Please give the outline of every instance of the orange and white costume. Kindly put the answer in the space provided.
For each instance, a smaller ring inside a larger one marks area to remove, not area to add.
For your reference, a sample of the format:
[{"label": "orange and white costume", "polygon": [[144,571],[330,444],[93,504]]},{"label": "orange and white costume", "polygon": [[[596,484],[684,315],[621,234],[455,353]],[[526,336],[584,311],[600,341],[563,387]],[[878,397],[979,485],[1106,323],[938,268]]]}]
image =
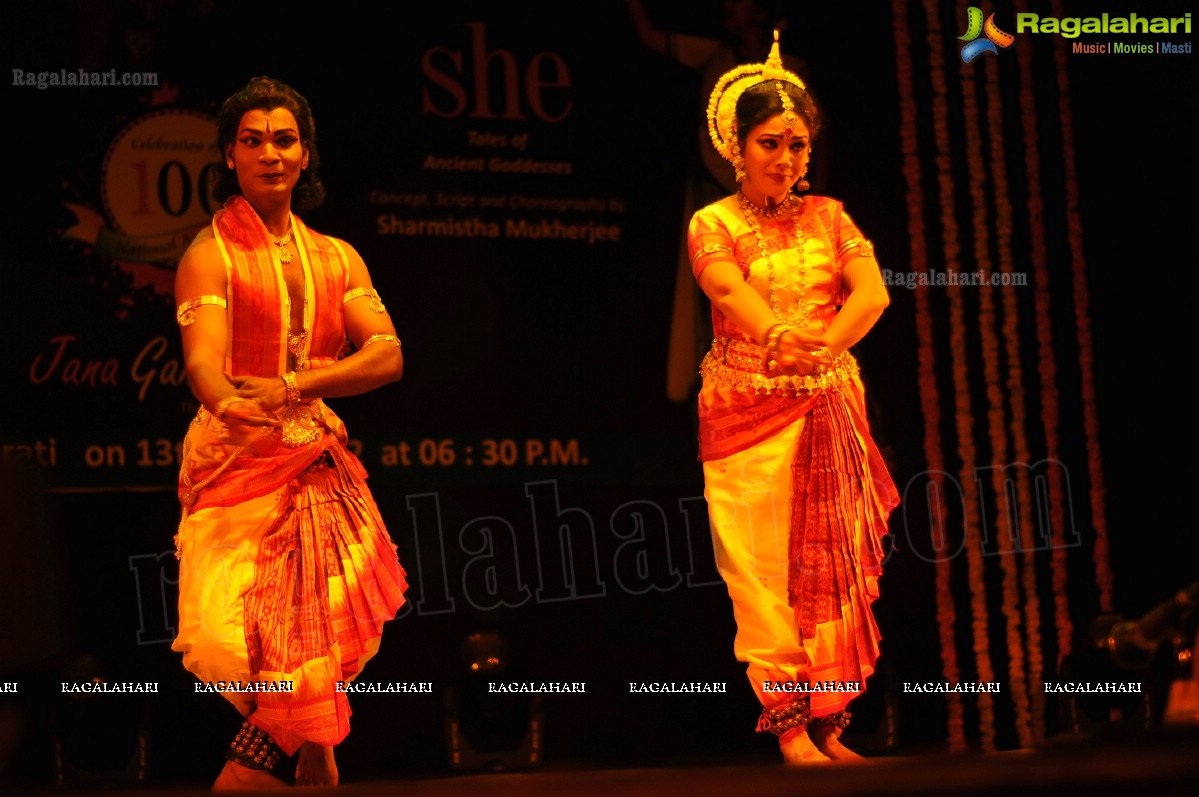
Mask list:
[{"label": "orange and white costume", "polygon": [[[732,598],[737,626],[734,650],[765,709],[796,700],[796,693],[762,689],[765,683],[865,682],[874,670],[881,638],[869,605],[877,597],[887,516],[899,498],[867,425],[863,390],[855,359],[845,351],[825,371],[807,376],[787,375],[771,368],[766,349],[713,308],[714,342],[702,365],[703,385],[699,398],[700,450],[717,564]],[[753,289],[788,315],[827,328],[843,299],[839,254],[863,239],[839,202],[825,197],[799,197],[795,213],[762,218],[759,236],[728,202],[711,204],[695,214],[689,228],[689,248],[696,277],[712,263],[733,262]],[[855,692],[830,690],[810,693],[812,718],[843,711]]]},{"label": "orange and white costume", "polygon": [[[305,741],[333,746],[346,738],[351,713],[346,696],[336,684],[354,679],[377,650],[383,626],[404,603],[405,575],[366,483],[363,465],[346,449],[347,435],[338,417],[317,399],[280,429],[270,429],[243,450],[225,440],[226,428],[202,406],[185,437],[179,492],[185,510],[178,539],[180,562],[179,632],[172,648],[183,654],[184,665],[203,682],[290,682],[291,691],[222,692],[249,721],[266,732],[290,755]],[[213,219],[213,229],[227,270],[228,375],[276,377],[288,370],[287,288],[275,263],[271,238],[259,218],[243,197],[234,197]],[[295,239],[305,274],[306,367],[321,368],[336,361],[345,344],[342,305],[348,282],[348,261],[341,242],[314,232],[293,216]],[[287,425],[299,423],[306,434],[287,436]]]}]

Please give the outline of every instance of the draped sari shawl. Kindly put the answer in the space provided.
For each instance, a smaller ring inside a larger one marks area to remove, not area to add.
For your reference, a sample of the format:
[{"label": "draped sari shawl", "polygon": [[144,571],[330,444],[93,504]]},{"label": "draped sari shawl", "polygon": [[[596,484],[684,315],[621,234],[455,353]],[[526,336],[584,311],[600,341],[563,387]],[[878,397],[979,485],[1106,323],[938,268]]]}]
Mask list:
[{"label": "draped sari shawl", "polygon": [[[274,378],[288,371],[288,294],[282,273],[275,262],[275,248],[261,219],[241,196],[232,198],[213,219],[213,230],[223,258],[227,277],[227,336],[226,373],[232,377],[247,376]],[[178,490],[182,504],[194,510],[210,506],[229,506],[264,495],[291,481],[328,449],[346,444],[346,429],[334,412],[318,400],[311,403],[314,416],[326,432],[308,444],[292,447],[284,444],[280,429],[262,435],[238,453],[236,446],[223,439],[227,430],[202,406],[192,423],[184,443],[186,453]],[[342,300],[348,284],[348,261],[341,243],[311,230],[293,215],[293,228],[305,279],[305,327],[308,331],[308,367],[321,368],[336,361],[345,344]]]}]

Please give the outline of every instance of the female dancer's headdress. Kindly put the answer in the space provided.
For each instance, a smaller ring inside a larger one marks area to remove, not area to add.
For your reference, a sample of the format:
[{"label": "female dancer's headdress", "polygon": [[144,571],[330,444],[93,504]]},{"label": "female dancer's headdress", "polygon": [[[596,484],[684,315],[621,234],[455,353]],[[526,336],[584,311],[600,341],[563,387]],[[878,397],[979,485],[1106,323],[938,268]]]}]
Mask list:
[{"label": "female dancer's headdress", "polygon": [[708,128],[714,147],[723,157],[734,165],[739,182],[745,178],[744,163],[737,135],[736,107],[739,99],[746,90],[763,83],[774,81],[783,107],[782,119],[789,129],[800,122],[792,100],[785,90],[784,83],[789,83],[806,92],[805,83],[794,73],[784,68],[780,54],[778,33],[775,29],[773,44],[765,63],[740,65],[727,72],[717,81],[711,94],[707,110]]}]

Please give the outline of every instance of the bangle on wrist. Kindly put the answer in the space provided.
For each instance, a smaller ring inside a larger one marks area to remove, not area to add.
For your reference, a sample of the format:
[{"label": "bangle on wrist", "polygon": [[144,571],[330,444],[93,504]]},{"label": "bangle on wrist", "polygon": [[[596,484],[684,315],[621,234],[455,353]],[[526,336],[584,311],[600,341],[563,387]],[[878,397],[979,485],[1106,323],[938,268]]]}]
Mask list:
[{"label": "bangle on wrist", "polygon": [[812,356],[816,358],[815,369],[817,373],[824,373],[827,369],[831,368],[835,358],[828,346],[822,346],[811,352]]},{"label": "bangle on wrist", "polygon": [[781,339],[782,335],[789,331],[795,331],[794,327],[784,324],[779,323],[773,325],[768,329],[765,344],[766,351],[767,367],[772,370],[777,368],[778,352],[778,346]]},{"label": "bangle on wrist", "polygon": [[296,375],[295,370],[282,375],[281,378],[285,386],[287,404],[289,408],[294,408],[301,402],[301,394],[298,386],[296,382]]},{"label": "bangle on wrist", "polygon": [[225,398],[218,402],[212,413],[214,418],[219,422],[222,422],[230,406],[234,403],[245,400],[236,394]]},{"label": "bangle on wrist", "polygon": [[773,339],[777,344],[777,338],[786,327],[787,325],[780,323],[774,323],[767,327],[766,331],[762,338],[762,346],[769,348]]}]

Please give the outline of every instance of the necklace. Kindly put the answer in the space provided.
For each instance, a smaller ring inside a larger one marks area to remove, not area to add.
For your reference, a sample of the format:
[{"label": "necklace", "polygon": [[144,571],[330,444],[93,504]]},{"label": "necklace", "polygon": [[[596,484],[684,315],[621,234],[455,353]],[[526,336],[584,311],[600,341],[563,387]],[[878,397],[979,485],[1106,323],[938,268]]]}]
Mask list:
[{"label": "necklace", "polygon": [[285,293],[285,301],[284,312],[288,318],[287,349],[293,355],[297,370],[303,370],[307,367],[308,331],[308,307],[307,294],[305,289],[303,312],[303,325],[298,332],[292,332],[290,325],[292,303],[289,291]]},{"label": "necklace", "polygon": [[[757,207],[741,192],[737,193],[743,215],[754,234],[760,252],[767,265],[770,304],[775,317],[782,322],[803,326],[807,319],[808,309],[806,301],[807,285],[806,281],[807,271],[804,253],[805,238],[800,224],[802,205],[802,199],[794,195],[790,195],[774,209],[766,210]],[[796,290],[798,297],[798,314],[786,317],[779,304],[774,264],[768,252],[763,232],[758,218],[759,214],[768,218],[778,218],[784,211],[790,212],[793,218],[795,246],[797,257],[798,284]]]},{"label": "necklace", "polygon": [[775,218],[785,212],[791,212],[800,201],[800,198],[794,194],[788,193],[787,198],[781,202],[768,209],[759,207],[746,196],[742,190],[737,193],[743,209],[748,206],[755,214],[768,218]]},{"label": "necklace", "polygon": [[293,235],[293,231],[291,223],[289,218],[289,228],[285,235],[280,237],[270,236],[274,244],[278,249],[279,260],[283,264],[289,264],[292,260],[292,254],[286,247],[291,243]]},{"label": "necklace", "polygon": [[287,341],[288,349],[295,359],[296,366],[296,370],[305,370],[307,365],[307,359],[306,352],[308,331],[304,329],[297,333],[293,333],[289,331]]},{"label": "necklace", "polygon": [[[290,327],[292,303],[289,288],[284,291],[285,306],[283,311],[288,319],[287,348],[293,357],[296,364],[296,370],[303,370],[307,365],[308,333],[308,303],[306,290],[302,281],[300,289],[303,293],[304,303],[302,327],[298,332],[293,332]],[[289,227],[287,233],[280,237],[270,235],[272,241],[278,249],[280,265],[289,265],[293,258],[292,253],[286,248],[293,238],[294,228],[289,217]]]}]

